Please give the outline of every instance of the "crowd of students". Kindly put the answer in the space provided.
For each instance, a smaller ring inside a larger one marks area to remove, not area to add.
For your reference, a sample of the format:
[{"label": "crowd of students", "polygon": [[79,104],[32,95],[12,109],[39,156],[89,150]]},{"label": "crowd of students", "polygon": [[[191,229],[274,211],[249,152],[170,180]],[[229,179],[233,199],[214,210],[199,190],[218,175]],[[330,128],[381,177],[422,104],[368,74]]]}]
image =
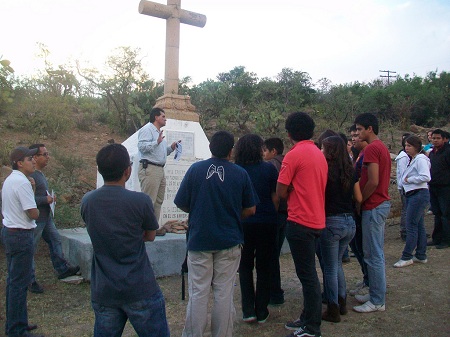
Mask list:
[{"label": "crowd of students", "polygon": [[[208,323],[208,304],[211,290],[214,294],[210,318],[211,337],[232,337],[236,313],[233,300],[235,280],[239,274],[243,322],[263,324],[270,318],[269,306],[285,303],[279,260],[282,244],[287,239],[297,275],[302,285],[303,305],[302,311],[284,326],[292,331],[287,337],[320,337],[322,321],[339,322],[347,312],[347,292],[361,304],[352,308],[357,313],[386,311],[386,283],[384,249],[385,222],[391,208],[389,190],[391,171],[391,158],[387,146],[378,138],[379,120],[370,112],[358,115],[349,130],[350,137],[327,129],[313,142],[315,123],[309,114],[295,111],[286,118],[285,127],[292,146],[284,156],[284,142],[279,138],[263,139],[255,134],[247,134],[234,143],[234,136],[226,131],[215,132],[210,141],[211,158],[194,163],[187,171],[174,200],[176,206],[189,214],[189,230],[187,240],[188,289],[189,293],[183,336],[204,336]],[[159,227],[153,199],[144,193],[125,190],[125,183],[131,175],[132,162],[124,146],[110,143],[99,151],[95,160],[106,185],[85,195],[81,203],[81,213],[91,239],[94,251],[91,280],[91,298],[95,316],[94,336],[120,336],[128,319],[139,336],[170,336],[165,310],[165,300],[156,280],[145,249],[145,241],[153,241]],[[427,244],[446,249],[450,242],[449,216],[450,184],[450,149],[447,132],[437,128],[430,133],[431,146],[423,148],[419,136],[405,134],[402,139],[402,150],[397,157],[397,182],[403,205],[401,232],[406,244],[401,257],[394,267],[405,267],[415,263],[427,263]],[[36,149],[16,148],[11,155],[13,174],[5,182],[3,190],[3,235],[8,263],[6,332],[11,336],[34,336],[29,331],[38,327],[28,323],[26,308],[26,290],[32,281],[33,235],[39,213],[34,196],[34,180],[30,178],[41,155],[49,160],[45,147],[41,143]],[[349,245],[361,267],[362,279],[355,288],[348,291],[342,264]],[[430,202],[435,219],[432,241],[427,243],[423,216]],[[153,150],[160,146],[164,159],[176,146],[176,142],[168,147],[157,127]],[[160,169],[164,165],[151,158],[141,161],[140,170]],[[166,122],[163,111],[152,111],[153,122],[160,127]],[[60,271],[61,275],[77,273],[78,269],[67,264]],[[323,275],[323,290],[316,269],[317,256]],[[17,236],[28,242],[17,250]]]}]

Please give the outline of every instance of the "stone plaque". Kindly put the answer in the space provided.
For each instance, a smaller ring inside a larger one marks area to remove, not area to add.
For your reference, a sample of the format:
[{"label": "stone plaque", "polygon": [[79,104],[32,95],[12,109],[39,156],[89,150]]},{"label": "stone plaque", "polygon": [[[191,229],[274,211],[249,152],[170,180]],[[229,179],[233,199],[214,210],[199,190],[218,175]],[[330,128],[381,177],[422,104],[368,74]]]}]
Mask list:
[{"label": "stone plaque", "polygon": [[186,172],[191,165],[194,161],[190,162],[180,162],[176,163],[172,162],[168,163],[165,168],[166,182],[166,190],[164,199],[161,210],[161,217],[159,220],[161,225],[164,225],[167,221],[172,220],[184,220],[188,218],[188,214],[184,212],[177,208],[173,201]]},{"label": "stone plaque", "polygon": [[182,158],[187,159],[195,159],[194,142],[194,132],[176,131],[177,130],[164,129],[164,135],[166,136],[167,144],[169,145],[176,141],[181,140],[182,148]]}]

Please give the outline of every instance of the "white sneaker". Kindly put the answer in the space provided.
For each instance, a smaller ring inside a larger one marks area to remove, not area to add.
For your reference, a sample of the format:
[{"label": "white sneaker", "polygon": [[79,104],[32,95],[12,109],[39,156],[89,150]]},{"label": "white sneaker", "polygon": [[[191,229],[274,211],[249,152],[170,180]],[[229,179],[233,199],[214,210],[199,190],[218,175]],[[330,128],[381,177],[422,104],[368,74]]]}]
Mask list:
[{"label": "white sneaker", "polygon": [[363,295],[355,295],[355,299],[360,303],[362,304],[367,302],[370,301],[370,294],[367,294]]},{"label": "white sneaker", "polygon": [[349,291],[349,294],[353,296],[358,295],[364,295],[368,293],[368,289],[369,289],[367,285],[365,285],[364,281],[363,281],[356,283],[356,288]]},{"label": "white sneaker", "polygon": [[415,257],[414,256],[412,260],[415,262],[424,264],[428,262],[428,260],[426,258],[422,260]]},{"label": "white sneaker", "polygon": [[378,305],[374,305],[370,300],[360,306],[357,306],[353,307],[353,310],[360,313],[367,313],[379,311],[385,311],[385,304]]},{"label": "white sneaker", "polygon": [[396,262],[393,266],[396,268],[400,268],[408,266],[413,264],[413,259],[408,260],[404,260],[400,259],[400,260]]}]

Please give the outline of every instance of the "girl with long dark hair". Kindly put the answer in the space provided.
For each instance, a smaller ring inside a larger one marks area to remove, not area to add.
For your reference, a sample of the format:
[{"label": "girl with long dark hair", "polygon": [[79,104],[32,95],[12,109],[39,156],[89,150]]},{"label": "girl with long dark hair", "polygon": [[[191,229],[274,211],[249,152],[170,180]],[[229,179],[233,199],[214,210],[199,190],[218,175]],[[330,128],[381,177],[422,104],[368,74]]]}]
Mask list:
[{"label": "girl with long dark hair", "polygon": [[334,322],[340,322],[340,315],[347,314],[346,301],[346,286],[344,272],[342,266],[342,257],[346,248],[353,237],[356,229],[353,214],[353,207],[352,202],[353,197],[357,203],[361,203],[362,197],[352,164],[347,152],[345,143],[341,137],[337,136],[332,136],[322,140],[322,149],[328,164],[328,177],[325,195],[326,228],[322,232],[320,239],[320,244],[324,273],[324,289],[326,293],[327,305],[327,309],[322,316],[323,320]]},{"label": "girl with long dark hair", "polygon": [[[239,270],[239,275],[241,290],[243,317],[244,322],[253,322],[264,323],[269,316],[268,305],[270,298],[271,274],[271,264],[273,251],[275,247],[277,224],[277,216],[278,198],[275,193],[278,173],[274,165],[263,161],[262,152],[263,141],[260,136],[253,134],[247,134],[238,140],[234,149],[234,155],[235,163],[245,169],[249,175],[260,201],[256,208],[256,214],[242,221],[244,234],[244,243]],[[253,270],[256,264],[256,288],[253,279]]]}]

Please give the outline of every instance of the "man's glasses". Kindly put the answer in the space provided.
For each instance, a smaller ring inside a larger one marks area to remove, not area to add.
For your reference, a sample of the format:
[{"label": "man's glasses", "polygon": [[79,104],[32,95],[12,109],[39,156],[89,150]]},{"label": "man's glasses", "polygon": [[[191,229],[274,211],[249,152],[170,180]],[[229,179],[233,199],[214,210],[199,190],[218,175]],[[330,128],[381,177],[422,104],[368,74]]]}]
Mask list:
[{"label": "man's glasses", "polygon": [[45,152],[41,154],[41,153],[36,154],[36,156],[40,156],[49,157],[50,153],[49,155],[49,152]]}]

